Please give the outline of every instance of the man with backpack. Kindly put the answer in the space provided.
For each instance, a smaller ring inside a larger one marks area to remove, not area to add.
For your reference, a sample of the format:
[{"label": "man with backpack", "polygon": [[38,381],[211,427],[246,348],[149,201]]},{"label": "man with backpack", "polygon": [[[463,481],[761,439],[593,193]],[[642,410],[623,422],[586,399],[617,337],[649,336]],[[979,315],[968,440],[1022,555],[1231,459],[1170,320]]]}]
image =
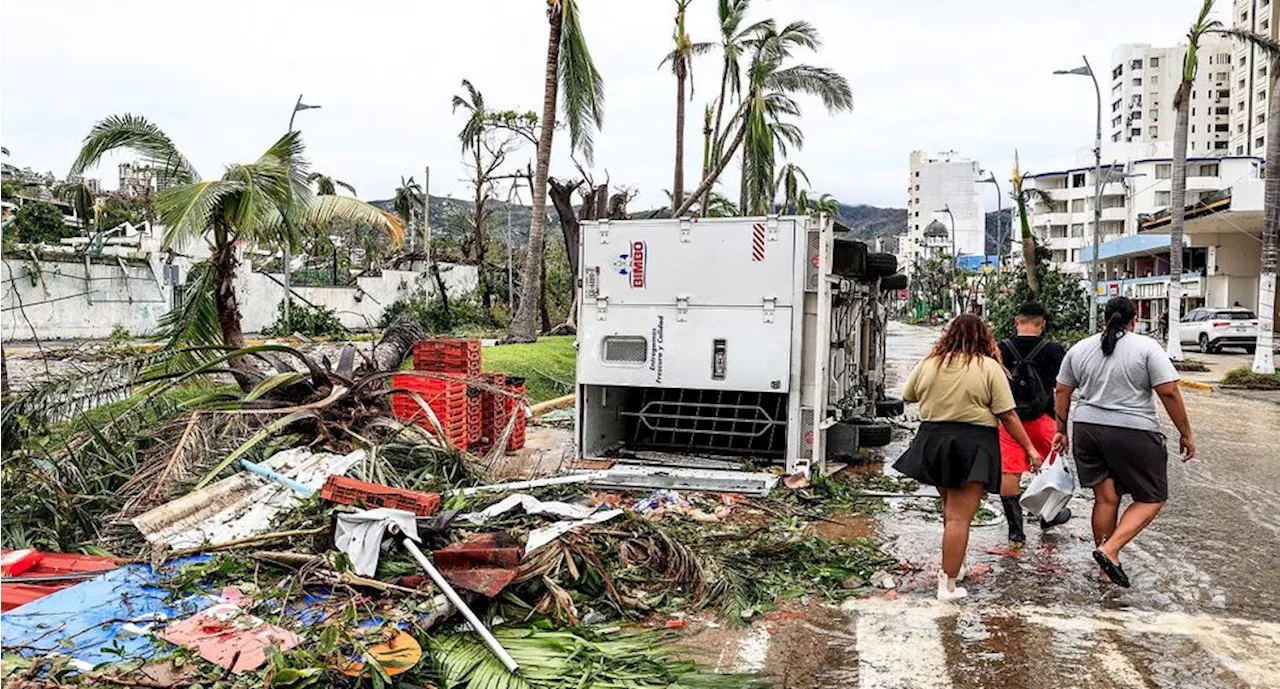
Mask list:
[{"label": "man with backpack", "polygon": [[[1036,301],[1027,301],[1020,306],[1015,319],[1016,336],[998,342],[1003,364],[1008,371],[1017,413],[1034,447],[1045,457],[1049,456],[1056,427],[1054,416],[1054,388],[1066,350],[1061,346],[1042,337],[1047,323],[1044,308]],[[1001,428],[1000,439],[1002,472],[1001,499],[1009,530],[1009,541],[1014,544],[1024,544],[1023,511],[1019,502],[1021,474],[1031,470],[1026,453],[1008,433]],[[1041,521],[1041,528],[1047,528],[1063,523],[1070,518],[1070,511],[1065,509],[1050,522]]]}]

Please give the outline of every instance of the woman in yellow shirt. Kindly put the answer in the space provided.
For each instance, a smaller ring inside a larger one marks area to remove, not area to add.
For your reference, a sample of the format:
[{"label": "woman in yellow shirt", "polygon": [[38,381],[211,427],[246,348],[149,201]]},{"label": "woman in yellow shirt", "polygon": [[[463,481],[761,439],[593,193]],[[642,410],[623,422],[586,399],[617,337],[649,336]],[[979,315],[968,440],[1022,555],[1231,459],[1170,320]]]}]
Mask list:
[{"label": "woman in yellow shirt", "polygon": [[985,493],[1000,493],[1001,465],[998,429],[1000,423],[1026,452],[1032,469],[1038,469],[1042,461],[1020,422],[1006,372],[1001,363],[998,347],[985,323],[978,317],[967,313],[954,319],[927,358],[912,370],[904,388],[903,400],[919,403],[921,425],[909,449],[894,463],[894,469],[920,482],[937,487],[942,499],[944,522],[941,570],[938,574],[938,599],[953,600],[967,596],[965,589],[955,586],[962,569],[972,520]]}]

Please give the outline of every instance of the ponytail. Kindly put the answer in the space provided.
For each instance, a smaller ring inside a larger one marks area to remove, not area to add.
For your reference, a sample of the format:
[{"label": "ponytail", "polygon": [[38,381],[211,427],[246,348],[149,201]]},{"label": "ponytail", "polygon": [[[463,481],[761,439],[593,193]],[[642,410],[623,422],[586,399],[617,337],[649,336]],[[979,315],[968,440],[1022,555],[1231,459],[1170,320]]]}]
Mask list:
[{"label": "ponytail", "polygon": [[1101,338],[1101,348],[1104,355],[1109,356],[1114,352],[1117,342],[1128,330],[1128,324],[1135,318],[1136,310],[1132,301],[1125,297],[1115,297],[1108,301],[1105,307],[1104,314],[1106,321],[1105,328]]}]

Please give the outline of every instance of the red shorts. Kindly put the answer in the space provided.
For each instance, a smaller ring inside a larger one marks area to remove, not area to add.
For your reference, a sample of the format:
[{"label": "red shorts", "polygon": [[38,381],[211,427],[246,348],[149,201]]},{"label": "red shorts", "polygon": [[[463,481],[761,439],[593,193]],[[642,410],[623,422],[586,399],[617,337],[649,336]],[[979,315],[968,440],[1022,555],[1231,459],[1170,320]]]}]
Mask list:
[{"label": "red shorts", "polygon": [[[1030,471],[1030,466],[1025,452],[1002,425],[999,430],[999,437],[1002,469],[1002,473],[1021,473]],[[1056,423],[1052,415],[1046,414],[1034,420],[1021,422],[1033,445],[1043,458],[1047,458],[1051,450],[1052,441],[1056,431]]]}]

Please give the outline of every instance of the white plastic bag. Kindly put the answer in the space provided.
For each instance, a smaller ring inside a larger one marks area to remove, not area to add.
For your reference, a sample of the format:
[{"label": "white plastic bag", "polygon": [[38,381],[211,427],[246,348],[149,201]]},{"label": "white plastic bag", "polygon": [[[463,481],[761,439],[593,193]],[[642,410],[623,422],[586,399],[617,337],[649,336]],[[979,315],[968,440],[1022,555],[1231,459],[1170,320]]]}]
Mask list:
[{"label": "white plastic bag", "polygon": [[1021,498],[1020,504],[1044,521],[1052,521],[1063,508],[1067,506],[1074,492],[1075,482],[1066,465],[1065,458],[1060,457],[1055,450],[1048,457],[1039,472],[1035,474]]}]

